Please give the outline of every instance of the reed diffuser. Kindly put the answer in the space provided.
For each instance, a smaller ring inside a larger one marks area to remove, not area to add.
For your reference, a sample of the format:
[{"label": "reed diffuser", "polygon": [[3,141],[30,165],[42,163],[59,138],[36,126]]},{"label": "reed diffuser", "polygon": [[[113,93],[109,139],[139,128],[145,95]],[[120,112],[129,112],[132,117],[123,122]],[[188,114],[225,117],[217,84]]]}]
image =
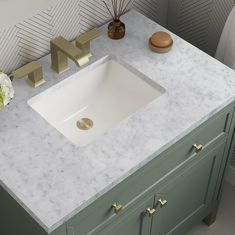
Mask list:
[{"label": "reed diffuser", "polygon": [[113,39],[120,39],[124,37],[125,35],[125,25],[120,19],[121,16],[125,13],[127,9],[129,9],[132,4],[133,4],[134,0],[111,0],[111,4],[110,8],[106,2],[107,1],[103,1],[104,4],[113,20],[113,21],[109,23],[108,28],[108,36]]}]

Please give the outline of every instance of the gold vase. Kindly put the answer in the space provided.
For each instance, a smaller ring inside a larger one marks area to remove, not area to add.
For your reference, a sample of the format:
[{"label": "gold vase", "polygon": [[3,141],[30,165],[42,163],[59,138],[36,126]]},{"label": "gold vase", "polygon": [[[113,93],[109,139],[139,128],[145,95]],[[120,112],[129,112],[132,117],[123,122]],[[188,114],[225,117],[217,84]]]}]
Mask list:
[{"label": "gold vase", "polygon": [[124,23],[119,20],[121,19],[117,19],[109,23],[108,28],[108,36],[112,39],[117,39],[115,40],[123,38],[125,35],[125,25]]}]

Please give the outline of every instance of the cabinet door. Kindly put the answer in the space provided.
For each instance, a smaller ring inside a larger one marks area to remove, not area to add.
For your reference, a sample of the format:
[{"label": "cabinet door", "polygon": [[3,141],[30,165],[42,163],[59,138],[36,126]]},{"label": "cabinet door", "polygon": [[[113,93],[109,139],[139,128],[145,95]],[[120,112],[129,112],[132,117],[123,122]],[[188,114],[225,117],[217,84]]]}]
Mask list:
[{"label": "cabinet door", "polygon": [[[213,201],[213,197],[215,189],[221,162],[224,150],[224,143],[220,143],[217,147],[206,152],[197,155],[196,160],[184,168],[181,172],[174,176],[170,176],[170,180],[156,192],[154,206],[157,210],[157,212],[153,219],[151,235],[155,235],[178,234],[182,235],[193,222],[203,218]],[[165,199],[168,203],[161,207],[160,198],[164,202]]]},{"label": "cabinet door", "polygon": [[154,199],[154,195],[147,197],[144,199],[138,201],[140,202],[136,202],[132,209],[129,209],[126,213],[124,208],[122,216],[121,216],[108,225],[106,224],[102,230],[98,231],[96,230],[88,234],[93,235],[150,235],[151,225],[151,217],[150,215],[146,213],[147,209],[153,207]]}]

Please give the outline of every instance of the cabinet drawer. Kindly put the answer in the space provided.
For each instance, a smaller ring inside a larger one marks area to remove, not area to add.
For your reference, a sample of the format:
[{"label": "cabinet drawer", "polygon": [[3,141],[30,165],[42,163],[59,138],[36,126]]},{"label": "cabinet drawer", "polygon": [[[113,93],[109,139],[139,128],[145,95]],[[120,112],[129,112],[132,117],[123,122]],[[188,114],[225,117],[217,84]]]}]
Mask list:
[{"label": "cabinet drawer", "polygon": [[[167,150],[154,159],[139,170],[130,176],[94,202],[67,222],[68,235],[86,235],[88,234],[93,235],[92,231],[97,230],[105,224],[111,223],[115,219],[119,218],[121,216],[128,210],[135,205],[137,200],[146,190],[150,190],[164,177],[170,172],[172,173],[194,158],[201,154],[196,153],[192,146],[195,144],[202,144],[205,148],[200,152],[203,153],[207,149],[214,146],[216,143],[226,139],[231,120],[232,112],[232,106],[224,110],[179,141]],[[122,208],[121,212],[116,214],[112,207],[115,202],[117,205],[121,204]]]},{"label": "cabinet drawer", "polygon": [[105,226],[99,228],[92,231],[93,232],[89,235],[145,235],[149,234],[150,235],[151,231],[152,216],[151,216],[147,213],[147,209],[153,209],[154,198],[153,193],[152,195],[148,195],[144,197],[137,202],[134,207],[127,211],[125,211],[119,219],[114,219],[113,223],[105,224]]},{"label": "cabinet drawer", "polygon": [[198,146],[200,145],[202,146],[202,150],[207,147],[218,138],[223,135],[227,135],[229,131],[231,121],[232,117],[232,111],[233,111],[232,107],[229,109],[227,109],[206,122],[198,128],[182,139],[175,145],[174,153],[179,154],[186,157],[187,158],[193,155],[195,155],[196,151],[196,150],[193,146],[194,144]]}]

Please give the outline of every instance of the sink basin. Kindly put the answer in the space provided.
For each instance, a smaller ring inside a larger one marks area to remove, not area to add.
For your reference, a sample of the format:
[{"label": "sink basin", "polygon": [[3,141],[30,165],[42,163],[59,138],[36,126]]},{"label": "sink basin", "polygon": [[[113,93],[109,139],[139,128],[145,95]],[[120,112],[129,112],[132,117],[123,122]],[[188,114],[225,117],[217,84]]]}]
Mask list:
[{"label": "sink basin", "polygon": [[78,146],[83,146],[88,144],[108,129],[133,113],[143,106],[162,95],[166,90],[132,67],[119,60],[113,56],[107,56],[81,70],[77,73],[50,88],[29,100],[28,104],[46,120],[73,143]]}]

